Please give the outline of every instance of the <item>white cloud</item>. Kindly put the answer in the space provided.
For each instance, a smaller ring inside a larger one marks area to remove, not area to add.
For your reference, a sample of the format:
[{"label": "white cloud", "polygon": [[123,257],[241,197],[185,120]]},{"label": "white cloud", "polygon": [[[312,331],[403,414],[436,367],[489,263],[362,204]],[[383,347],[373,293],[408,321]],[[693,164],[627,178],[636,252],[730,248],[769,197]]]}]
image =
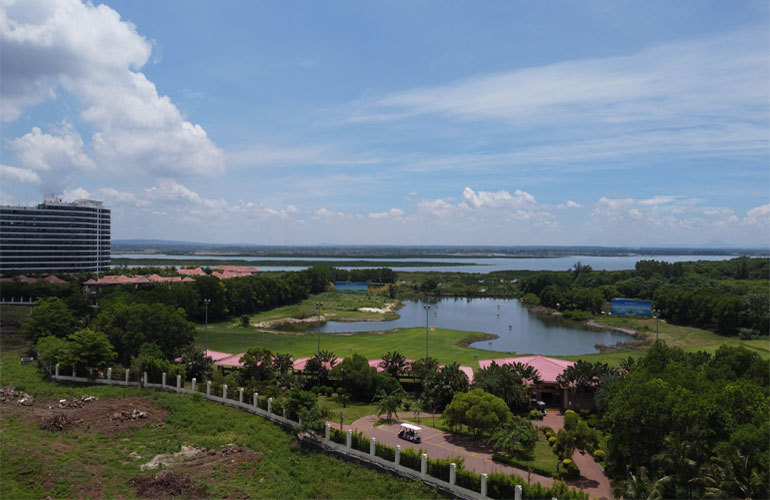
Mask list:
[{"label": "white cloud", "polygon": [[451,198],[441,198],[443,199],[427,200],[421,200],[418,204],[418,209],[420,213],[431,216],[441,218],[449,217],[456,214],[458,210],[457,206],[451,202],[455,201]]},{"label": "white cloud", "polygon": [[658,205],[667,204],[672,202],[681,197],[675,196],[668,195],[666,196],[660,195],[647,199],[639,200],[638,203],[642,205]]},{"label": "white cloud", "polygon": [[[0,10],[1,81],[3,121],[15,121],[26,107],[54,97],[59,87],[76,97],[81,107],[81,117],[96,129],[87,147],[94,162],[114,170],[141,171],[162,175],[213,175],[223,171],[223,153],[209,138],[201,126],[185,120],[169,98],[158,94],[156,86],[137,70],[146,64],[151,52],[151,45],[132,24],[121,20],[117,12],[104,5],[84,4],[78,0],[36,1],[15,2],[10,0]],[[35,128],[27,136],[52,143],[66,139],[68,134],[47,135]],[[46,165],[53,170],[56,166],[39,159],[26,158],[42,168]],[[80,140],[80,168],[87,160]]]},{"label": "white cloud", "polygon": [[398,208],[393,208],[388,211],[373,213],[369,213],[368,217],[372,219],[400,218],[404,216],[404,211]]},{"label": "white cloud", "polygon": [[62,192],[61,198],[65,201],[69,202],[81,199],[94,199],[93,195],[87,190],[81,187],[71,190],[67,189]]},{"label": "white cloud", "polygon": [[42,181],[36,172],[22,168],[0,164],[0,178],[3,182],[12,181],[23,183],[39,183]]},{"label": "white cloud", "polygon": [[517,189],[513,196],[507,191],[503,190],[495,192],[483,191],[476,192],[469,187],[465,187],[463,193],[463,201],[470,207],[474,209],[515,208],[534,205],[535,201],[534,197],[528,193]]},{"label": "white cloud", "polygon": [[570,209],[581,208],[584,206],[580,204],[571,200],[567,200],[567,202],[557,205],[556,208],[561,209]]},{"label": "white cloud", "polygon": [[742,222],[747,225],[767,226],[770,225],[770,204],[765,204],[753,208],[748,211]]}]

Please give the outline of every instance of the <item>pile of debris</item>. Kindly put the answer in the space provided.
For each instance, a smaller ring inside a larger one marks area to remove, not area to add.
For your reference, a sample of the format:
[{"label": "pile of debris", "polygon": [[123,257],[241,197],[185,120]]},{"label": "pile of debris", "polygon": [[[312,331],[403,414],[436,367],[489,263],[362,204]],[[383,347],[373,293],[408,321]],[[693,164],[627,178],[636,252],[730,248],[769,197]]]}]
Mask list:
[{"label": "pile of debris", "polygon": [[34,402],[34,397],[22,391],[18,391],[13,387],[7,386],[0,389],[0,403],[6,403],[12,400],[17,400],[16,403],[25,406],[31,406]]},{"label": "pile of debris", "polygon": [[131,481],[137,489],[138,496],[144,498],[161,498],[174,497],[182,495],[190,490],[193,485],[191,479],[182,473],[174,471],[166,470],[148,477],[136,477]]},{"label": "pile of debris", "polygon": [[65,398],[58,401],[58,407],[63,409],[66,408],[81,408],[87,403],[98,400],[98,397],[87,396],[85,395],[79,398],[74,398],[68,402]]},{"label": "pile of debris", "polygon": [[133,420],[144,419],[148,417],[147,413],[143,411],[136,409],[131,410],[133,411],[124,410],[114,413],[110,416],[110,420],[118,420],[124,422]]},{"label": "pile of debris", "polygon": [[71,420],[66,414],[60,414],[54,416],[43,418],[38,427],[41,429],[54,432],[67,430],[66,429],[82,422],[84,420]]}]

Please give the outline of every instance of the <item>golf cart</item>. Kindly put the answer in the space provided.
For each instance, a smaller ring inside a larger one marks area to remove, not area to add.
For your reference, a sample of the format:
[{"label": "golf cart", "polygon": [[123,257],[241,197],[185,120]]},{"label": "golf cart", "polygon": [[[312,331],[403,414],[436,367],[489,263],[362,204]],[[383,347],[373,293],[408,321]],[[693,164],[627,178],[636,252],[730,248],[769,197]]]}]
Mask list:
[{"label": "golf cart", "polygon": [[536,401],[535,404],[535,409],[536,409],[540,412],[542,416],[546,416],[547,413],[546,408],[546,403],[543,401]]},{"label": "golf cart", "polygon": [[401,427],[397,437],[404,439],[413,443],[421,443],[421,438],[418,432],[422,430],[421,427],[405,423],[400,424],[400,428]]}]

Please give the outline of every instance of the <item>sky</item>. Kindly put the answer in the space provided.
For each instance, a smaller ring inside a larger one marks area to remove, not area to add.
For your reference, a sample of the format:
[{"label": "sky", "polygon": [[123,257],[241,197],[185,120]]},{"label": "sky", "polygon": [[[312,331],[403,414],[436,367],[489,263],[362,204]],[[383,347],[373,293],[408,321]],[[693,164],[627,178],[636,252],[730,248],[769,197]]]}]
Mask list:
[{"label": "sky", "polygon": [[79,0],[0,0],[0,204],[35,205],[49,192],[68,200],[96,198],[112,209],[112,238],[282,245],[535,245],[672,246],[708,245],[770,248],[770,4],[765,1],[518,1],[514,2],[438,1],[241,1],[133,0],[84,3]]}]

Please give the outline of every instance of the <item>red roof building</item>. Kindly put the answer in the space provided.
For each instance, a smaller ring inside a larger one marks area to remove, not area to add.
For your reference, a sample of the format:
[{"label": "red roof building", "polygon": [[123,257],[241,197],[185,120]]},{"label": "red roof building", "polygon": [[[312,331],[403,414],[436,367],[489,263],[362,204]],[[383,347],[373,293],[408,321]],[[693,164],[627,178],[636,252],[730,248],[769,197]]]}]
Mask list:
[{"label": "red roof building", "polygon": [[[536,355],[488,360],[479,360],[479,364],[480,368],[486,368],[494,362],[499,365],[510,364],[516,362],[525,364],[537,369],[540,375],[540,382],[532,386],[530,394],[538,400],[545,401],[547,405],[558,406],[565,408],[569,406],[571,401],[568,387],[563,387],[557,380],[557,376],[561,374],[564,370],[576,362]],[[530,385],[532,385],[532,381],[524,381]]]}]

